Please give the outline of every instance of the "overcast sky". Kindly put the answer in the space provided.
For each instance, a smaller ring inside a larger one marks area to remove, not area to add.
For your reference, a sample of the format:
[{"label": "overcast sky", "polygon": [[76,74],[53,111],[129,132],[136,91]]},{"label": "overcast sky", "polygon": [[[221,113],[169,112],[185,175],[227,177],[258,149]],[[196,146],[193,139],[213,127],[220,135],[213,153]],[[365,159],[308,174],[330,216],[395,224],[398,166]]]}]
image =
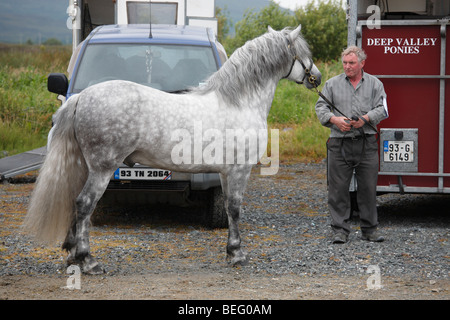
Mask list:
[{"label": "overcast sky", "polygon": [[[309,1],[310,0],[273,0],[277,3],[282,7],[294,11],[298,8],[301,7],[305,6]],[[343,7],[345,7],[345,1],[342,1]]]},{"label": "overcast sky", "polygon": [[288,9],[295,11],[298,7],[302,7],[307,4],[309,0],[273,0],[277,3],[282,7]]}]

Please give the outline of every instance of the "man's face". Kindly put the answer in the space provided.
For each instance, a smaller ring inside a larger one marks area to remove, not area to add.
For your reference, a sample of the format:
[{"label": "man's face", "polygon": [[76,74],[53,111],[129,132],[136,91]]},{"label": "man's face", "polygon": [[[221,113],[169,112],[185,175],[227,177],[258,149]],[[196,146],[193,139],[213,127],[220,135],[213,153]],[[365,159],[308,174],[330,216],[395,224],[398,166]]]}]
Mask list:
[{"label": "man's face", "polygon": [[354,53],[350,53],[350,54],[344,56],[342,60],[343,62],[343,68],[345,73],[348,78],[353,79],[361,74],[363,68],[366,60],[359,62],[358,58]]}]

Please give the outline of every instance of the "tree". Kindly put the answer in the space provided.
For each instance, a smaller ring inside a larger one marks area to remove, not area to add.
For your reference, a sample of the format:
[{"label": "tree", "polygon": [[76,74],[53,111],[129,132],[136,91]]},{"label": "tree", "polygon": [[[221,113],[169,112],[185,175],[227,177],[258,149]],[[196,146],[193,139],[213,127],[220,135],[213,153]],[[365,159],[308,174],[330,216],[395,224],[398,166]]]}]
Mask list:
[{"label": "tree", "polygon": [[269,25],[276,30],[280,30],[286,27],[296,28],[301,23],[303,36],[310,46],[314,60],[321,60],[326,61],[338,59],[342,50],[346,46],[347,38],[347,33],[346,14],[341,5],[341,1],[335,0],[310,0],[305,7],[297,10],[293,16],[290,11],[283,9],[272,0],[269,5],[263,8],[258,12],[251,10],[246,11],[242,20],[236,23],[235,27],[236,35],[232,38],[230,37],[222,38],[223,44],[228,54],[231,55],[235,49],[243,45],[247,41],[252,39],[266,32]]},{"label": "tree", "polygon": [[295,17],[298,24],[302,24],[302,34],[309,45],[315,60],[321,60],[325,61],[338,59],[347,42],[347,34],[346,15],[339,0],[330,0],[332,1],[318,0],[317,7],[314,0],[310,0],[304,8],[298,9],[295,13]]},{"label": "tree", "polygon": [[267,32],[269,24],[274,30],[280,30],[288,26],[295,27],[296,22],[294,16],[289,11],[281,9],[279,5],[272,1],[271,1],[269,5],[265,7],[259,12],[254,12],[254,10],[248,10],[245,12],[242,20],[236,23],[235,28],[236,34],[234,38],[227,38],[224,44],[228,54],[230,54],[236,49],[242,46],[247,41],[257,37]]},{"label": "tree", "polygon": [[47,45],[62,45],[61,41],[55,38],[50,38],[43,42],[45,43],[42,44]]},{"label": "tree", "polygon": [[218,23],[218,33],[217,37],[219,42],[222,43],[225,38],[228,34],[231,23],[228,19],[226,13],[227,15],[227,8],[225,5],[225,8],[216,7],[215,10],[215,15],[217,19]]}]

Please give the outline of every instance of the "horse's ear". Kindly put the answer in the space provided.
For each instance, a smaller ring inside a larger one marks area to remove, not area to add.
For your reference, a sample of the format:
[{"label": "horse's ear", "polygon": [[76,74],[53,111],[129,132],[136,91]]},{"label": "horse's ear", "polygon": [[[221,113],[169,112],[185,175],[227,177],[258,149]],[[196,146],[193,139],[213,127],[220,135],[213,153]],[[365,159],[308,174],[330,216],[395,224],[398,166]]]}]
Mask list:
[{"label": "horse's ear", "polygon": [[291,31],[290,35],[291,41],[293,41],[299,36],[301,29],[301,23],[295,30]]},{"label": "horse's ear", "polygon": [[276,32],[275,31],[269,24],[268,27],[268,31],[272,33],[272,32]]}]

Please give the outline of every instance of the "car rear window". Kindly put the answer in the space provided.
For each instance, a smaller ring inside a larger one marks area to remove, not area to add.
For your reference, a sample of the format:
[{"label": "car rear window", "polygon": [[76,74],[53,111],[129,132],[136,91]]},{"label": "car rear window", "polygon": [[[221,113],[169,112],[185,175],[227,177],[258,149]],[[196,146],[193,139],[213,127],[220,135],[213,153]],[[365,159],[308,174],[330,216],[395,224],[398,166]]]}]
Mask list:
[{"label": "car rear window", "polygon": [[72,78],[74,82],[72,92],[77,93],[90,86],[101,82],[118,79],[131,81],[169,92],[177,92],[185,90],[190,87],[198,86],[218,69],[212,48],[204,46],[184,45],[140,44],[90,44],[86,49],[80,62],[76,75]]}]

